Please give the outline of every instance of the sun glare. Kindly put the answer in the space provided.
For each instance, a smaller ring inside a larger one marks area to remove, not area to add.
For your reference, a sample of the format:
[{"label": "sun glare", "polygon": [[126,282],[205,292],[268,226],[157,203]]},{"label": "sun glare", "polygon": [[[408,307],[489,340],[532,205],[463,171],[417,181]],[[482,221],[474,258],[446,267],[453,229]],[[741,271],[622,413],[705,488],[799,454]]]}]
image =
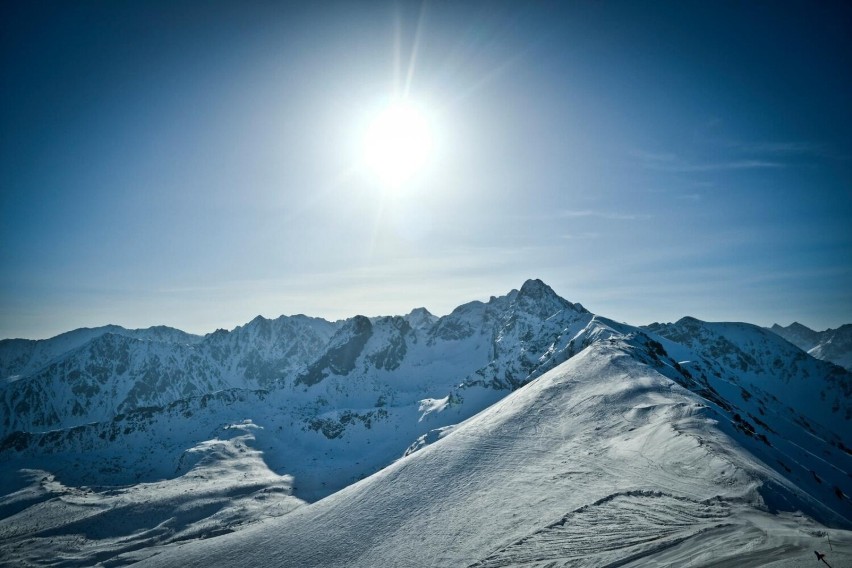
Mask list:
[{"label": "sun glare", "polygon": [[366,165],[386,187],[394,189],[400,188],[425,166],[431,153],[433,140],[432,129],[427,115],[418,107],[408,102],[396,102],[382,110],[373,120],[367,129],[363,143],[364,160]]}]

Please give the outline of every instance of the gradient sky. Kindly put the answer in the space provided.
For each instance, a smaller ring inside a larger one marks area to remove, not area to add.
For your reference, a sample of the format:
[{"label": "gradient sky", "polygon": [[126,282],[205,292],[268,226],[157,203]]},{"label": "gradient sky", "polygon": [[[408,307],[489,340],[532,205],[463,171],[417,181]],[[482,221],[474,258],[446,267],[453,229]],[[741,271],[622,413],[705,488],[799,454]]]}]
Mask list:
[{"label": "gradient sky", "polygon": [[[421,305],[440,315],[467,301],[503,294],[530,278],[541,278],[566,298],[614,319],[640,324],[683,317],[833,327],[852,321],[852,6],[846,2],[352,2],[19,2],[1,4],[0,122],[0,337],[44,338],[72,328],[113,323],[133,328],[164,324],[200,334],[245,323],[254,316],[305,313],[329,318],[405,313]],[[381,190],[359,162],[359,142],[368,116],[406,83],[411,97],[431,113],[436,137],[429,166],[394,196]]]}]

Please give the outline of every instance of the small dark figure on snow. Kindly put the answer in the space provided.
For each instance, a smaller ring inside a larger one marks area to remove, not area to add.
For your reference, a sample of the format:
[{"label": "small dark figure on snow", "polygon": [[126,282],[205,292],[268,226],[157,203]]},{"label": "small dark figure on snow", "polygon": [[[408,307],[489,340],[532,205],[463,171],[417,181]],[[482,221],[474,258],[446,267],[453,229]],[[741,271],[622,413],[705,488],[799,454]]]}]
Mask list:
[{"label": "small dark figure on snow", "polygon": [[825,560],[825,554],[819,553],[818,551],[814,551],[818,561],[822,561],[825,564],[831,568],[830,564]]}]

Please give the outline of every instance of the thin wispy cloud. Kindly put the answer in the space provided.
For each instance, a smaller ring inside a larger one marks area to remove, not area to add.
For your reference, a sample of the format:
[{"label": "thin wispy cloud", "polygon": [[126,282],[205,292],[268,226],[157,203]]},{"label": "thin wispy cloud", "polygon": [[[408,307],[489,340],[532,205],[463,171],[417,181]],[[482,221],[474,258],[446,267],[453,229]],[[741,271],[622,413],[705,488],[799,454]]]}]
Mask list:
[{"label": "thin wispy cloud", "polygon": [[699,201],[703,198],[700,194],[696,193],[690,193],[688,194],[680,194],[676,195],[677,199],[688,201]]},{"label": "thin wispy cloud", "polygon": [[596,232],[583,232],[581,233],[565,234],[561,237],[566,240],[591,240],[600,238],[601,234]]},{"label": "thin wispy cloud", "polygon": [[730,148],[738,150],[745,153],[765,155],[785,156],[794,155],[826,155],[826,149],[821,145],[808,142],[796,142],[792,141],[776,142],[757,142],[727,141],[725,145]]},{"label": "thin wispy cloud", "polygon": [[558,212],[558,216],[564,218],[582,218],[589,217],[612,220],[630,220],[649,219],[651,215],[643,214],[638,214],[614,212],[594,210],[563,210]]},{"label": "thin wispy cloud", "polygon": [[644,162],[642,166],[648,169],[658,171],[677,173],[711,172],[728,171],[749,170],[772,169],[779,169],[787,167],[786,164],[777,161],[752,159],[739,159],[726,161],[707,163],[701,163],[679,162],[675,161],[668,163],[650,160]]},{"label": "thin wispy cloud", "polygon": [[629,152],[631,156],[647,162],[660,162],[665,163],[677,161],[677,155],[669,152],[653,152],[634,149]]},{"label": "thin wispy cloud", "polygon": [[825,159],[846,161],[850,159],[849,155],[844,154],[824,144],[807,141],[773,141],[753,142],[733,140],[723,141],[722,145],[726,147],[747,155],[773,159],[787,159],[808,160]]},{"label": "thin wispy cloud", "polygon": [[793,151],[794,145],[769,146],[774,149],[775,156],[757,158],[751,157],[737,157],[732,159],[709,162],[699,162],[687,160],[672,152],[663,152],[634,149],[629,151],[629,155],[638,161],[640,166],[648,170],[659,172],[684,173],[719,172],[770,169],[779,169],[788,166],[783,162],[773,158],[777,158],[783,147]]}]

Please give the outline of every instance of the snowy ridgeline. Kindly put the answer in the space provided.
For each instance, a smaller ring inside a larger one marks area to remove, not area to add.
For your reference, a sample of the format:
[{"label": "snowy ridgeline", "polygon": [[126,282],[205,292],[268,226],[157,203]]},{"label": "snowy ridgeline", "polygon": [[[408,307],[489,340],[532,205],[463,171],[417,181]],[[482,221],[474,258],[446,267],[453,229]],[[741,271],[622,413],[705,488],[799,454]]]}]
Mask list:
[{"label": "snowy ridgeline", "polygon": [[818,359],[829,361],[852,371],[852,324],[847,324],[835,329],[829,329],[819,332],[811,329],[801,324],[795,322],[786,327],[775,324],[769,329]]},{"label": "snowy ridgeline", "polygon": [[74,565],[123,565],[147,558],[156,565],[308,565],[501,566],[525,564],[588,566],[656,560],[671,565],[748,557],[757,566],[765,553],[792,567],[830,538],[838,554],[850,553],[850,448],[852,377],[844,369],[813,357],[769,331],[747,324],[713,324],[691,319],[637,328],[599,317],[563,299],[537,280],[505,296],[463,305],[440,319],[419,308],[406,316],[328,321],[300,316],[254,320],[245,326],[200,337],[167,328],[79,330],[42,342],[0,341],[2,432],[0,439],[0,557],[11,563]]}]

